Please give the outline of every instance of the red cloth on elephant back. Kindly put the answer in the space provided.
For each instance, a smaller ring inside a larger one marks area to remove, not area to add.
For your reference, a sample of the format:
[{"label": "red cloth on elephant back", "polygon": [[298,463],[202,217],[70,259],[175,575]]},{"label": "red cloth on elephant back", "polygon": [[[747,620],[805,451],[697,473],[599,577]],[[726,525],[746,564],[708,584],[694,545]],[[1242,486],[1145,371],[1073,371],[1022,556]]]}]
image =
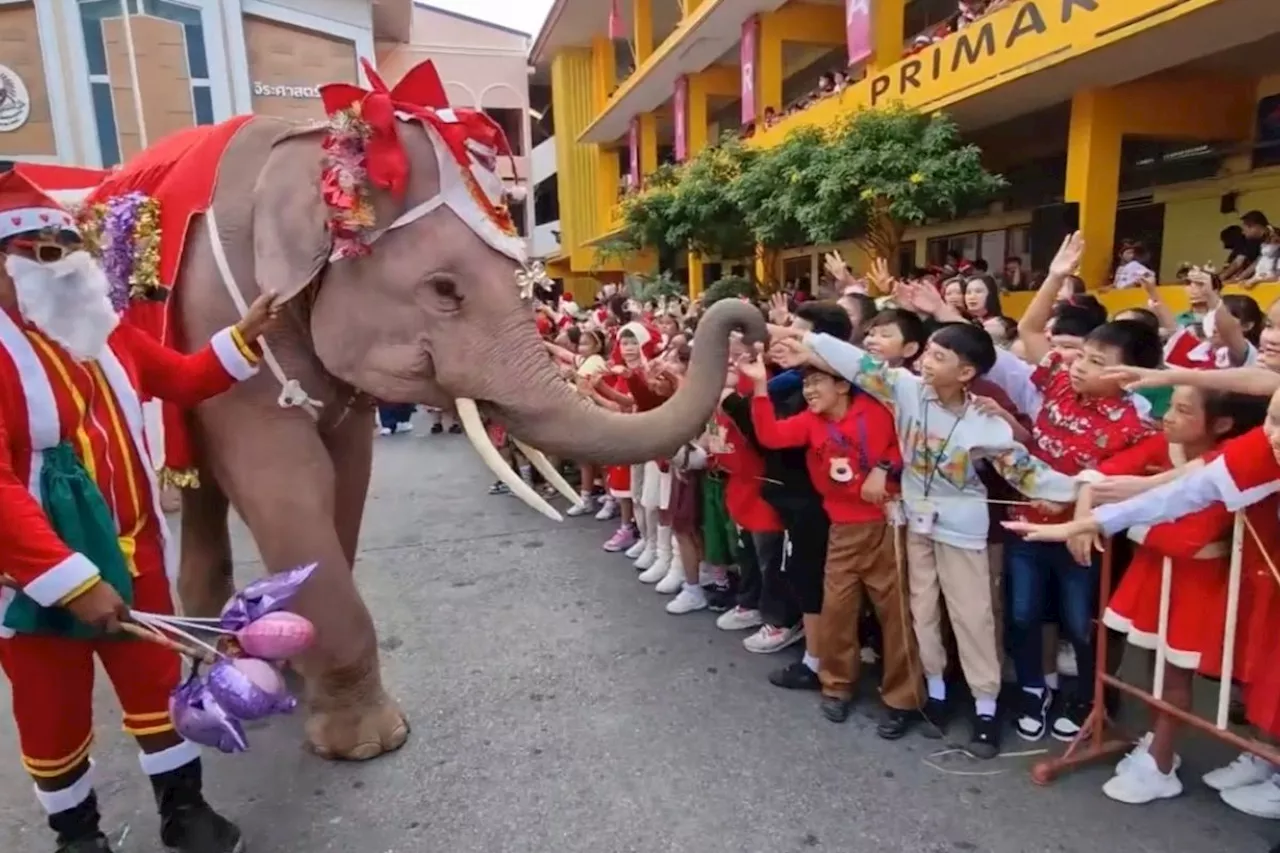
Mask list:
[{"label": "red cloth on elephant back", "polygon": [[[135,192],[147,195],[157,201],[160,236],[158,271],[161,285],[170,290],[174,287],[181,265],[182,255],[192,219],[210,207],[222,156],[234,136],[253,116],[239,116],[219,124],[189,128],[166,136],[115,171],[86,198],[85,209],[109,202],[112,198]],[[183,412],[167,402],[163,408],[165,463],[166,475],[180,485],[193,483],[194,462]],[[176,300],[163,302],[133,301],[122,318],[125,323],[140,328],[167,346],[181,349],[185,343],[178,338],[179,326],[172,314]]]}]

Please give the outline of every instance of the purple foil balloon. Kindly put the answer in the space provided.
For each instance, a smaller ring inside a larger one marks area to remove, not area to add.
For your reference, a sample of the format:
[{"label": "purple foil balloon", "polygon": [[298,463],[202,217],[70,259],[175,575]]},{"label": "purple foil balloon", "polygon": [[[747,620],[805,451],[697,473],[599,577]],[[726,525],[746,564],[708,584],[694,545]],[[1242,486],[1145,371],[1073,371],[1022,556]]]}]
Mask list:
[{"label": "purple foil balloon", "polygon": [[223,659],[212,665],[206,677],[209,691],[222,707],[234,717],[244,721],[258,720],[274,714],[291,713],[296,706],[296,700],[287,692],[283,679],[271,664],[252,658],[241,658],[233,660]]},{"label": "purple foil balloon", "polygon": [[233,596],[224,607],[221,616],[220,626],[231,631],[241,630],[262,616],[285,608],[317,567],[315,563],[271,576],[255,582]]},{"label": "purple foil balloon", "polygon": [[249,747],[246,736],[239,722],[231,716],[212,694],[203,680],[194,673],[189,679],[173,691],[170,698],[169,708],[172,721],[178,733],[189,741],[217,749],[225,753],[237,753],[247,751]]}]

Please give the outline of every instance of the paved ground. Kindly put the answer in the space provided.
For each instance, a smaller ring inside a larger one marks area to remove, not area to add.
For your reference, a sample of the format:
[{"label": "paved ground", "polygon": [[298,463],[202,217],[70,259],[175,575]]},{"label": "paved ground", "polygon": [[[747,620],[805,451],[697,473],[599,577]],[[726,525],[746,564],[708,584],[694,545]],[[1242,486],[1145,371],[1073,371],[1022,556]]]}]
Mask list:
[{"label": "paved ground", "polygon": [[[1089,853],[1101,849],[1135,853],[1265,853],[1280,829],[1236,815],[1195,782],[1197,773],[1221,763],[1222,750],[1201,748],[1186,755],[1188,796],[1145,809],[1117,806],[1098,793],[1107,771],[1089,770],[1041,790],[1028,781],[1026,756],[977,765],[955,757],[936,759],[949,773],[926,764],[938,745],[915,736],[893,745],[878,740],[866,715],[838,727],[820,719],[812,696],[789,694],[767,685],[764,675],[778,660],[752,656],[702,614],[677,618],[664,614],[659,596],[635,582],[632,568],[598,550],[605,532],[598,522],[548,523],[515,500],[484,495],[489,479],[462,437],[381,439],[358,576],[379,622],[387,681],[413,719],[414,736],[399,754],[365,765],[331,765],[302,753],[295,719],[251,731],[252,753],[208,760],[212,799],[243,826],[256,853],[527,853],[803,853],[826,850],[847,853]],[[150,797],[105,689],[100,706],[104,732],[97,760],[106,821],[121,853],[159,853]],[[35,853],[52,850],[17,760],[11,727],[0,740],[0,852]],[[259,572],[248,537],[239,532],[241,580]]]}]

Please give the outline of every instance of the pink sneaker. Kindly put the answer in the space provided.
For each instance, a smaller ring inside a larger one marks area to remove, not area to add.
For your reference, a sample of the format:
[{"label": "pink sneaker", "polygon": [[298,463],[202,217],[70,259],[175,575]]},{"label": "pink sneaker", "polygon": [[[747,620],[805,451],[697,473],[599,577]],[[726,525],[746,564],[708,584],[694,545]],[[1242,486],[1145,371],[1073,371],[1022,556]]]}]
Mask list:
[{"label": "pink sneaker", "polygon": [[636,543],[639,537],[637,528],[633,525],[622,525],[615,532],[611,538],[604,543],[603,548],[606,552],[613,553],[623,552]]}]

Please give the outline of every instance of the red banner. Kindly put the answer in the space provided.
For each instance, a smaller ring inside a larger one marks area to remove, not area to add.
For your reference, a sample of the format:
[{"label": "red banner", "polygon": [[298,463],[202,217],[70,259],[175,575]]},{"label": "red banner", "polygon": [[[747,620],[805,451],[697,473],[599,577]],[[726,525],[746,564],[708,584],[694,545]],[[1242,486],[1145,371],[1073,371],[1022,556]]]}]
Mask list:
[{"label": "red banner", "polygon": [[744,127],[756,121],[756,66],[759,29],[759,18],[753,16],[743,23],[740,47],[741,89],[741,123]]},{"label": "red banner", "polygon": [[622,21],[619,4],[619,0],[612,0],[610,10],[608,21],[608,37],[612,40],[623,38],[623,30]]},{"label": "red banner", "polygon": [[630,124],[628,142],[629,140],[629,158],[630,170],[627,183],[630,188],[634,189],[640,187],[640,143],[639,118],[633,118]]},{"label": "red banner", "polygon": [[871,21],[871,0],[845,0],[846,12],[846,35],[848,62],[850,66],[862,62],[870,57],[873,52]]},{"label": "red banner", "polygon": [[682,75],[677,81],[674,96],[674,103],[675,155],[677,162],[684,162],[689,155],[688,146],[688,78]]}]

